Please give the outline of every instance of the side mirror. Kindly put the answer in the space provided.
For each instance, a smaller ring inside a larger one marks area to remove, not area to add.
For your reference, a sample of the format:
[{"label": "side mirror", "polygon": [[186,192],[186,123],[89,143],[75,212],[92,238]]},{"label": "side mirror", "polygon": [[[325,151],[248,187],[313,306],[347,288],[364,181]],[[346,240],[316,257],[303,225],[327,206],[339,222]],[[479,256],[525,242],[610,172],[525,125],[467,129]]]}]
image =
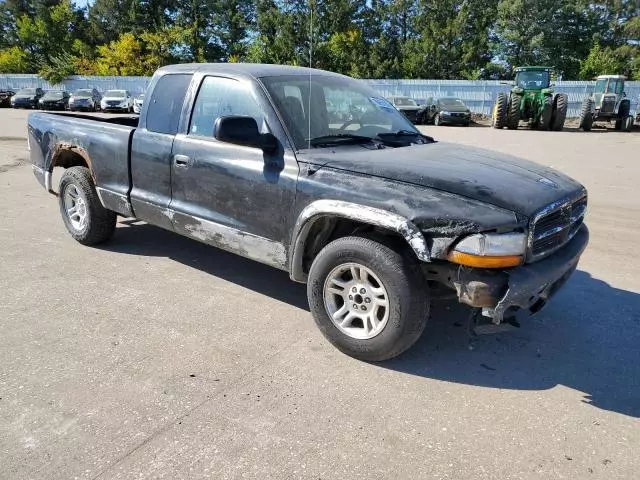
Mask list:
[{"label": "side mirror", "polygon": [[217,140],[238,145],[260,148],[267,153],[271,153],[277,149],[278,143],[276,138],[272,133],[260,134],[257,123],[254,118],[246,116],[225,116],[217,118],[214,128],[214,136]]}]

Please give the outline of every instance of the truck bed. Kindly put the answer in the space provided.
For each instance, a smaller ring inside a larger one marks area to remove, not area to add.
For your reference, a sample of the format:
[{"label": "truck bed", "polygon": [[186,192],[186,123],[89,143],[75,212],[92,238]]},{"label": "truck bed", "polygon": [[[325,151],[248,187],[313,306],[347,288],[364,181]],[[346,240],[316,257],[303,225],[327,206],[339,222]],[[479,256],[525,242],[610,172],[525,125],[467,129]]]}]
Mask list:
[{"label": "truck bed", "polygon": [[33,112],[28,119],[28,139],[34,171],[41,184],[52,192],[51,173],[56,166],[68,166],[84,164],[90,167],[96,184],[112,192],[127,197],[130,190],[130,147],[133,134],[138,124],[137,117],[106,117],[69,113],[55,113]]}]

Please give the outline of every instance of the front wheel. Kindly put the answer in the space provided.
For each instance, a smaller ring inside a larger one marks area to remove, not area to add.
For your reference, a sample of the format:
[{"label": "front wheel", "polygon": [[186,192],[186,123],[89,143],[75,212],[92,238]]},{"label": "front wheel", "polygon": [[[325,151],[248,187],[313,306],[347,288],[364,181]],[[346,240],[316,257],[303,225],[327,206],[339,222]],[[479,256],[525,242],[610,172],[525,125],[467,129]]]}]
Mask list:
[{"label": "front wheel", "polygon": [[593,101],[591,98],[587,98],[582,102],[579,124],[579,128],[581,128],[586,132],[590,131],[592,127],[593,121],[593,117],[592,113],[593,107]]},{"label": "front wheel", "polygon": [[507,115],[507,128],[510,130],[517,130],[521,115],[520,107],[521,99],[519,95],[513,94],[510,96]]},{"label": "front wheel", "polygon": [[399,355],[415,343],[425,329],[430,307],[428,288],[416,260],[401,254],[378,242],[363,237],[343,237],[330,243],[316,257],[310,269],[307,290],[310,309],[316,323],[325,337],[343,353],[365,361],[383,361]]},{"label": "front wheel", "polygon": [[108,240],[114,232],[117,218],[115,212],[105,209],[98,198],[89,169],[85,167],[71,167],[66,170],[61,178],[59,186],[59,207],[66,228],[75,240],[85,245],[94,245]]}]

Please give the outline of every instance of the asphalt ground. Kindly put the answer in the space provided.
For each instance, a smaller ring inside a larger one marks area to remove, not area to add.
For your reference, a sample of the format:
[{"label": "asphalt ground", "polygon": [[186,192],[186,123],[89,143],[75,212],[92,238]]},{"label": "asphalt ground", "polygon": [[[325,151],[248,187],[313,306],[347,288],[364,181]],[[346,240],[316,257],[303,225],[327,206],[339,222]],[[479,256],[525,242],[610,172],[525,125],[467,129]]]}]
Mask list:
[{"label": "asphalt ground", "polygon": [[82,247],[66,233],[55,200],[38,185],[25,158],[25,112],[1,109],[0,120],[0,478],[9,479],[469,479],[637,479],[640,471],[640,196],[640,134],[598,129],[591,132],[496,131],[486,127],[420,127],[437,138],[512,153],[564,171],[584,183],[590,192],[587,220],[592,238],[576,273],[545,309],[513,332],[471,339],[466,331],[466,309],[444,301],[437,303],[424,335],[408,353],[390,362],[369,365],[341,354],[324,340],[308,313],[304,286],[292,283],[284,273],[139,222],[121,219],[113,240],[99,248]]}]

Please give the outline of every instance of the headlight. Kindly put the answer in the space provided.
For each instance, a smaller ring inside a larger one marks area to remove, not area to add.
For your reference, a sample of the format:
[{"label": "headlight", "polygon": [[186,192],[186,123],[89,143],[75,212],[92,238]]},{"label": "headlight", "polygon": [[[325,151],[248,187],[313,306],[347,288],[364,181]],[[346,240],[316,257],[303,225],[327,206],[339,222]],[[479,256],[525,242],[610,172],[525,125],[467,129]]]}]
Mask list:
[{"label": "headlight", "polygon": [[520,94],[524,92],[522,91],[524,91],[522,87],[516,86],[518,87],[514,87],[513,92],[517,94]]},{"label": "headlight", "polygon": [[463,238],[448,255],[449,260],[455,263],[472,267],[489,268],[500,268],[511,267],[519,265],[523,262],[526,248],[526,235],[523,233],[517,233],[496,234],[476,234]]},{"label": "headlight", "polygon": [[443,115],[450,115],[450,112],[448,111],[441,111],[440,114]]}]

